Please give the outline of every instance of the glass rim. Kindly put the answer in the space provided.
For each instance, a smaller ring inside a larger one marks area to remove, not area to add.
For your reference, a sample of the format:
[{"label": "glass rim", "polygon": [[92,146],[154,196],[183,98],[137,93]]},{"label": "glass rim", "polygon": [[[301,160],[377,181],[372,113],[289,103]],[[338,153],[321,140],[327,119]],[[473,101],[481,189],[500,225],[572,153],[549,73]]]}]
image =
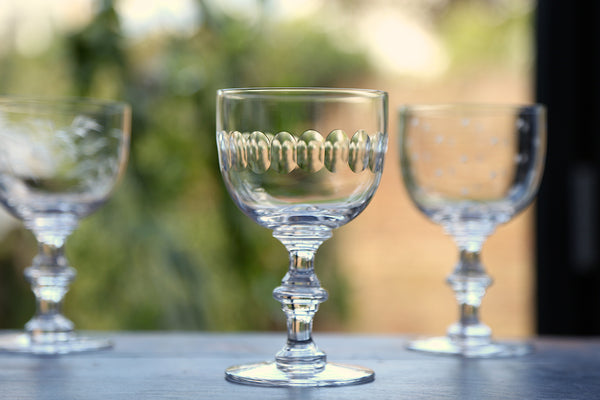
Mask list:
[{"label": "glass rim", "polygon": [[546,106],[540,103],[492,103],[458,102],[456,103],[437,103],[405,104],[401,105],[398,109],[399,114],[403,114],[408,112],[429,113],[433,114],[438,113],[445,113],[455,111],[472,111],[476,112],[489,111],[501,112],[514,111],[522,112],[527,111],[533,113],[546,111]]},{"label": "glass rim", "polygon": [[31,108],[36,108],[43,112],[49,113],[53,111],[65,111],[65,109],[76,109],[77,107],[90,108],[96,108],[104,112],[119,113],[125,112],[131,109],[131,106],[126,102],[118,100],[71,96],[39,96],[17,95],[0,95],[0,110],[16,113],[25,112]]},{"label": "glass rim", "polygon": [[387,92],[375,89],[353,88],[313,87],[248,87],[246,88],[226,88],[217,90],[217,96],[220,98],[243,99],[254,98],[281,98],[288,94],[293,97],[305,95],[313,95],[331,98],[350,99],[355,98],[372,99],[387,98]]}]

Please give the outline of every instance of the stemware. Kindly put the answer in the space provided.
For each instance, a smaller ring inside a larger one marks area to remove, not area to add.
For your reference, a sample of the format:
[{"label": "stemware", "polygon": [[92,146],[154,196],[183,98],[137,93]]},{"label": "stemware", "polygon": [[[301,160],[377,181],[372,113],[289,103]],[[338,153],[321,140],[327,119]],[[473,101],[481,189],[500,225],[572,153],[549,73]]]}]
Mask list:
[{"label": "stemware", "polygon": [[289,269],[280,286],[273,291],[274,298],[280,302],[287,319],[287,344],[276,354],[275,361],[230,367],[226,372],[226,378],[233,382],[270,386],[336,386],[368,382],[374,379],[374,372],[367,368],[326,362],[326,356],[312,340],[312,322],[319,305],[329,297],[316,276],[313,263],[315,254],[320,245],[332,235],[332,230],[353,220],[369,203],[380,181],[387,144],[387,93],[373,90],[310,88],[221,89],[217,95],[217,138],[220,166],[225,185],[237,206],[257,223],[272,230],[274,235],[288,250],[290,260]]},{"label": "stemware", "polygon": [[117,180],[124,170],[128,154],[130,114],[128,105],[115,102],[76,98],[64,99],[11,97],[0,97],[0,201],[6,210],[23,221],[25,227],[35,235],[39,248],[31,266],[25,269],[25,277],[30,283],[36,298],[36,313],[26,325],[24,333],[0,336],[0,350],[41,354],[60,354],[106,348],[111,342],[103,338],[85,337],[75,333],[73,323],[62,314],[63,299],[76,272],[68,263],[64,253],[65,240],[76,228],[80,219],[92,213],[108,199]]},{"label": "stemware", "polygon": [[447,282],[454,292],[459,306],[459,320],[450,326],[445,337],[418,339],[409,344],[410,349],[427,352],[460,355],[466,357],[490,357],[526,354],[532,348],[526,343],[492,341],[491,329],[479,320],[480,305],[487,287],[493,282],[480,261],[480,253],[483,243],[499,224],[506,223],[527,206],[535,196],[542,175],[546,144],[545,109],[540,105],[447,104],[403,106],[400,111],[400,145],[402,173],[407,190],[413,202],[427,217],[444,228],[445,232],[453,238],[459,250],[459,260],[454,270],[447,278]]}]

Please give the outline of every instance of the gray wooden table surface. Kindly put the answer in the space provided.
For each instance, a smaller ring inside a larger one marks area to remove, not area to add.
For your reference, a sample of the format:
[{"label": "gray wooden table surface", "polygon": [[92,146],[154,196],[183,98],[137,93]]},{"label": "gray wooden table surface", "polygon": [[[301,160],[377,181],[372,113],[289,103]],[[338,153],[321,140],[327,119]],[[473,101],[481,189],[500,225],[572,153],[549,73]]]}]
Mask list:
[{"label": "gray wooden table surface", "polygon": [[253,387],[230,383],[224,380],[224,369],[230,365],[270,359],[283,343],[284,334],[255,334],[161,333],[109,333],[115,344],[112,350],[55,357],[0,354],[0,399],[261,399],[562,399],[600,399],[600,339],[534,339],[536,352],[530,356],[504,359],[466,360],[454,357],[425,355],[404,350],[405,336],[362,336],[327,334],[315,334],[315,340],[332,361],[363,365],[376,370],[376,382],[363,385],[335,388],[297,389]]}]

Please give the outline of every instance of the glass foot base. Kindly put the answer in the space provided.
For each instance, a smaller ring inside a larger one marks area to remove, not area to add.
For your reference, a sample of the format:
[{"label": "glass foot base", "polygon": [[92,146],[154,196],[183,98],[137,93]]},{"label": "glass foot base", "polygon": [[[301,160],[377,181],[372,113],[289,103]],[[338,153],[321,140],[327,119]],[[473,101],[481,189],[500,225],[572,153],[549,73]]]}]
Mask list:
[{"label": "glass foot base", "polygon": [[336,386],[352,385],[372,382],[375,376],[373,370],[357,366],[331,363],[327,363],[323,371],[316,374],[308,375],[297,375],[289,374],[278,369],[276,363],[274,361],[260,363],[236,366],[230,367],[225,371],[226,379],[231,382],[260,386],[281,387],[313,387]]},{"label": "glass foot base", "polygon": [[0,335],[0,352],[5,353],[17,353],[43,355],[56,355],[107,349],[112,347],[112,342],[108,339],[92,337],[85,337],[74,334],[64,341],[48,342],[41,343],[32,341],[29,335],[25,333],[8,334]]},{"label": "glass foot base", "polygon": [[430,338],[418,339],[410,342],[406,347],[410,350],[435,354],[460,356],[466,358],[495,358],[520,356],[528,354],[534,350],[530,343],[508,342],[491,342],[486,344],[470,345],[462,344],[447,337],[434,337]]}]

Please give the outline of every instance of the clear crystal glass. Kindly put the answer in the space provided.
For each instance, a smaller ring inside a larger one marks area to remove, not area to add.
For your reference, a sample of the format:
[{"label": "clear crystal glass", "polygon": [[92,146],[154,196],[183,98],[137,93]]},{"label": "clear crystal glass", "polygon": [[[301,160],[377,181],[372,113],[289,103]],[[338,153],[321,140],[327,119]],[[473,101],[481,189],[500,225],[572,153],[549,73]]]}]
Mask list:
[{"label": "clear crystal glass", "polygon": [[531,350],[527,342],[500,343],[492,340],[491,329],[479,320],[479,311],[481,302],[487,288],[492,282],[480,261],[480,252],[485,239],[493,233],[497,225],[507,222],[528,205],[536,194],[543,171],[546,143],[545,108],[540,105],[507,105],[456,104],[452,105],[424,105],[406,106],[400,109],[400,146],[402,171],[405,185],[413,202],[429,219],[442,226],[447,234],[452,236],[459,250],[459,261],[446,281],[455,293],[459,308],[459,320],[450,326],[445,337],[419,339],[410,343],[409,348],[427,352],[460,355],[466,357],[493,357],[525,354]]},{"label": "clear crystal glass", "polygon": [[367,368],[329,363],[325,355],[312,340],[312,322],[319,305],[329,297],[316,276],[313,265],[315,253],[321,244],[332,236],[332,230],[351,221],[366,207],[377,189],[382,173],[384,155],[387,147],[387,94],[379,91],[350,89],[283,88],[221,89],[217,95],[217,140],[221,172],[226,186],[238,207],[256,222],[272,230],[274,235],[288,250],[290,259],[289,269],[280,286],[273,291],[274,298],[280,302],[287,319],[287,342],[276,355],[274,361],[232,367],[226,370],[227,379],[234,382],[268,386],[336,386],[368,382],[374,379],[374,372]]},{"label": "clear crystal glass", "polygon": [[37,308],[34,317],[26,324],[24,334],[0,336],[0,351],[12,351],[43,354],[59,354],[110,347],[110,343],[107,339],[82,337],[74,332],[73,323],[61,313],[63,298],[76,274],[65,258],[64,247],[66,239],[76,228],[79,220],[93,212],[108,199],[115,184],[124,171],[128,154],[130,113],[126,104],[85,99],[59,99],[0,97],[0,203],[13,215],[23,221],[25,226],[35,235],[39,245],[39,253],[24,273],[36,297]]}]

